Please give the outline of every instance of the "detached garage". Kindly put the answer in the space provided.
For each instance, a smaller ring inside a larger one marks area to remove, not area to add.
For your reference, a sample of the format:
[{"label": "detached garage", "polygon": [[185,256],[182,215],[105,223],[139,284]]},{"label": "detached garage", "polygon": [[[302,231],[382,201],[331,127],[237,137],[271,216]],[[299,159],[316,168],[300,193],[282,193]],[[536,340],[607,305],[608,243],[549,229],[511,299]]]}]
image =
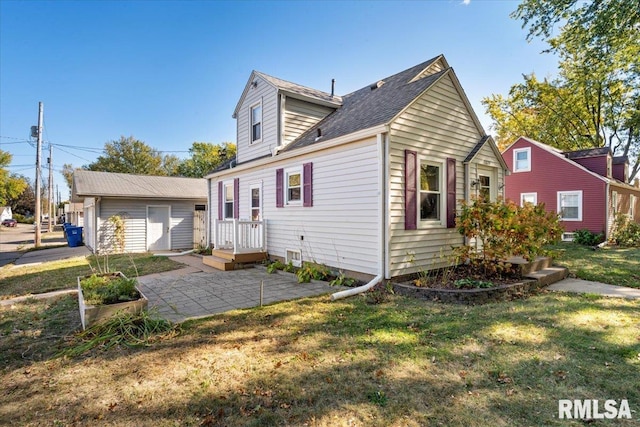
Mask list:
[{"label": "detached garage", "polygon": [[207,209],[207,181],[203,179],[177,177],[155,176],[75,170],[73,178],[72,191],[72,202],[82,203],[84,216],[84,242],[94,253],[113,249],[113,223],[108,219],[117,215],[124,221],[125,229],[124,252],[138,252],[189,249],[193,248],[194,212]]}]

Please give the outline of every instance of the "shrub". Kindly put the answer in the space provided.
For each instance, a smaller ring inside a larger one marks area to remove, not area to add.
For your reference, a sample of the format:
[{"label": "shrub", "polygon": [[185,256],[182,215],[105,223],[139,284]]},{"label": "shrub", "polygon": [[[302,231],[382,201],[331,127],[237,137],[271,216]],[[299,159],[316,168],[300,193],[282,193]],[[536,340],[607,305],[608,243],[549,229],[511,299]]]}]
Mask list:
[{"label": "shrub", "polygon": [[463,201],[461,214],[456,218],[457,231],[468,239],[474,239],[478,246],[464,245],[454,250],[462,262],[469,262],[474,266],[479,266],[484,270],[484,274],[489,276],[512,267],[504,261],[511,256],[521,256],[530,262],[538,256],[545,254],[544,245],[559,242],[563,231],[559,223],[557,214],[545,211],[544,204],[536,205],[528,203],[521,207],[510,201],[504,202],[500,200],[493,202],[482,199],[476,199],[469,204]]},{"label": "shrub", "polygon": [[574,234],[573,242],[581,245],[588,246],[596,246],[604,241],[604,234],[601,233],[599,234],[594,233],[586,229],[577,230]]},{"label": "shrub", "polygon": [[298,269],[297,273],[296,273],[299,283],[308,283],[312,280],[325,280],[329,277],[330,273],[327,267],[320,265],[312,263],[305,263],[302,267]]},{"label": "shrub", "polygon": [[89,305],[114,304],[119,302],[136,300],[140,298],[140,295],[136,288],[137,280],[115,275],[98,275],[94,274],[86,278],[82,279],[80,283],[85,301]]},{"label": "shrub", "polygon": [[34,217],[27,217],[21,214],[15,213],[14,212],[13,217],[17,222],[22,223],[29,224],[33,224],[34,222]]},{"label": "shrub", "polygon": [[640,224],[633,221],[626,215],[619,213],[616,217],[614,224],[613,232],[611,238],[612,242],[623,247],[640,247]]}]

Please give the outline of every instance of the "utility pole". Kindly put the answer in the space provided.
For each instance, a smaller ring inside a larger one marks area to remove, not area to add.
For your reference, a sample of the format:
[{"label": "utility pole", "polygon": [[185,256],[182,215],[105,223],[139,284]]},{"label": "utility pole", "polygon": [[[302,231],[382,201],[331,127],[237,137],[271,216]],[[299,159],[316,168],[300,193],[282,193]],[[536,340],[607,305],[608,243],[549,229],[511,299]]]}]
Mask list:
[{"label": "utility pole", "polygon": [[53,145],[49,144],[49,156],[48,160],[49,164],[49,181],[48,188],[49,208],[49,212],[48,231],[51,232],[53,231],[53,223],[55,214],[54,209],[54,204],[53,181],[53,169],[52,150],[52,146]]},{"label": "utility pole", "polygon": [[35,212],[35,233],[34,246],[38,249],[41,245],[41,232],[40,228],[41,224],[41,184],[40,180],[41,168],[41,151],[42,139],[43,117],[43,103],[39,101],[39,109],[37,131],[37,142],[36,165],[35,192],[36,201]]}]

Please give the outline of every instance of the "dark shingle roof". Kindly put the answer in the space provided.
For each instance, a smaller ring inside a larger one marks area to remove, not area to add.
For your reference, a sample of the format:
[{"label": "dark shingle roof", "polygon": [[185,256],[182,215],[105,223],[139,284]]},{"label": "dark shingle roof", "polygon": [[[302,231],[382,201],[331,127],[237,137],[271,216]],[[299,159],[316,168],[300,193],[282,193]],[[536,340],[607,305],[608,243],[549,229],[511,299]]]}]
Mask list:
[{"label": "dark shingle roof", "polygon": [[280,90],[301,95],[307,98],[310,98],[339,105],[341,102],[341,97],[336,95],[332,96],[328,93],[301,85],[268,75],[258,71],[254,71],[255,74],[260,76],[272,84]]},{"label": "dark shingle roof", "polygon": [[595,148],[579,150],[567,152],[564,153],[568,159],[573,159],[595,157],[606,155],[611,152],[610,151],[609,147],[602,147],[598,148]]},{"label": "dark shingle roof", "polygon": [[628,156],[624,155],[625,156],[619,156],[613,157],[612,163],[615,164],[623,164],[628,163]]},{"label": "dark shingle roof", "polygon": [[491,138],[488,136],[483,136],[470,152],[466,158],[465,157],[464,163],[471,162],[476,155],[489,140]]},{"label": "dark shingle roof", "polygon": [[[345,135],[361,130],[387,123],[437,80],[446,70],[412,81],[417,75],[440,57],[436,57],[382,80],[382,85],[374,83],[342,97],[342,106],[330,114],[286,147],[283,151],[287,151]],[[317,140],[319,128],[321,132],[321,138]]]},{"label": "dark shingle roof", "polygon": [[140,175],[92,171],[77,169],[73,175],[73,199],[84,197],[111,197],[144,198],[191,199],[207,199],[207,179],[202,179],[179,177]]}]

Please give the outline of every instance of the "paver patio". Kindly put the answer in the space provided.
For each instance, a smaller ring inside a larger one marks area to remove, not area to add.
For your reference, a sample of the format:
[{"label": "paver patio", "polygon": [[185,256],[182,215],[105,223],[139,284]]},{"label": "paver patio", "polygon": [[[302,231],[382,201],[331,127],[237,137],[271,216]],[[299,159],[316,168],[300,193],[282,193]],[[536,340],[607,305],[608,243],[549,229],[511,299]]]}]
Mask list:
[{"label": "paver patio", "polygon": [[277,302],[332,293],[345,289],[341,287],[331,287],[325,282],[315,281],[299,284],[294,274],[282,272],[268,274],[263,266],[224,272],[203,265],[198,257],[186,255],[174,258],[178,261],[190,266],[183,269],[139,277],[140,290],[149,300],[149,308],[156,308],[159,315],[174,322],[179,322],[189,319],[204,317],[232,310],[260,306],[260,289],[263,288],[262,303],[266,305]]}]

